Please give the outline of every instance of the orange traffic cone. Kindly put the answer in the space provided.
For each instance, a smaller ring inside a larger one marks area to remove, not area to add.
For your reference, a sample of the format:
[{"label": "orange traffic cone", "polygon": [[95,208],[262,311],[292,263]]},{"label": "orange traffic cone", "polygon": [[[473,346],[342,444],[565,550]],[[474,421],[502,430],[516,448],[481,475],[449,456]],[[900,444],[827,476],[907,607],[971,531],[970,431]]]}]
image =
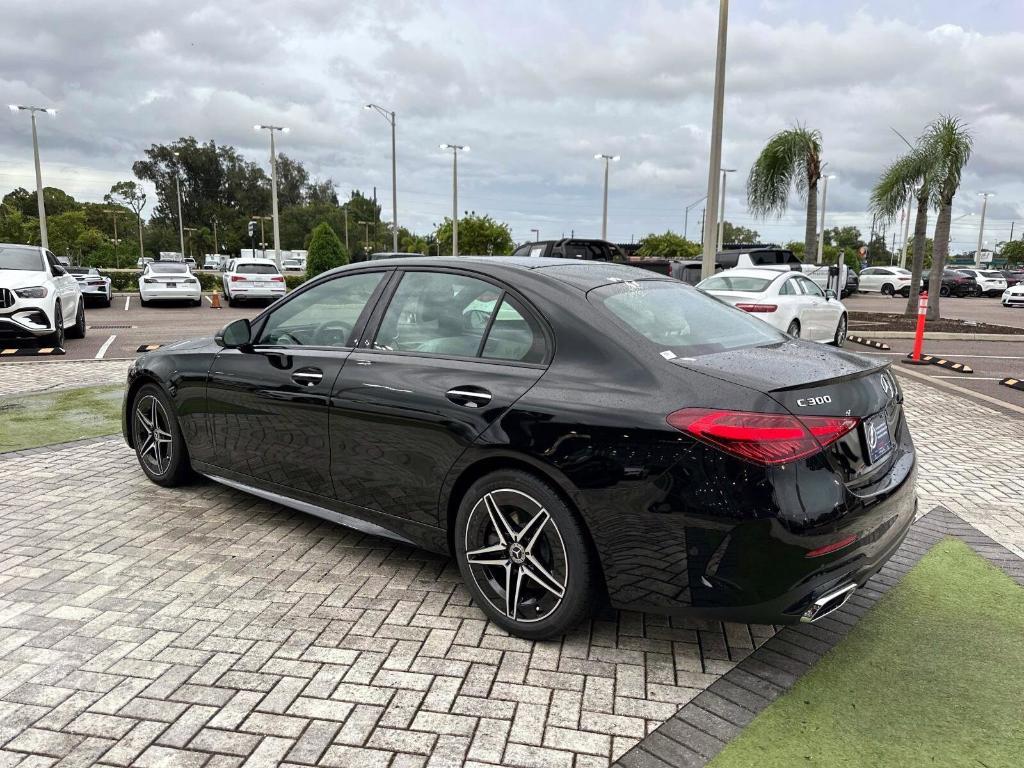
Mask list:
[{"label": "orange traffic cone", "polygon": [[211,309],[220,309],[221,307],[220,295],[218,291],[214,290],[212,294],[211,299]]}]

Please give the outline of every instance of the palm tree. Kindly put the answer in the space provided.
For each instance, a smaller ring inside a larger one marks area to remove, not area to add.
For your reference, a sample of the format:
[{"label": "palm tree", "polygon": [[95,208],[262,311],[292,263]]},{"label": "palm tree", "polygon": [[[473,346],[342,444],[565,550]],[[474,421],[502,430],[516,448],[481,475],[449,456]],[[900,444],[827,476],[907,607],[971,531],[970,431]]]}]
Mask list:
[{"label": "palm tree", "polygon": [[887,167],[873,189],[870,198],[870,208],[881,220],[892,221],[899,210],[915,199],[917,203],[912,254],[912,279],[905,314],[910,315],[916,314],[925,252],[929,202],[931,194],[929,172],[930,157],[919,148],[912,148],[910,152],[902,156]]},{"label": "palm tree", "polygon": [[966,126],[959,118],[943,115],[928,125],[919,142],[930,159],[932,186],[932,202],[938,211],[934,236],[933,258],[929,281],[929,305],[927,319],[936,320],[940,318],[939,295],[942,274],[948,252],[952,207],[952,201],[959,188],[962,172],[972,153],[973,139]]},{"label": "palm tree", "polygon": [[748,207],[753,214],[762,218],[772,215],[781,216],[786,210],[791,186],[795,187],[802,200],[806,198],[807,210],[804,259],[808,259],[816,252],[817,186],[821,176],[822,137],[819,130],[811,130],[798,124],[793,128],[779,132],[770,138],[752,167],[747,182]]}]

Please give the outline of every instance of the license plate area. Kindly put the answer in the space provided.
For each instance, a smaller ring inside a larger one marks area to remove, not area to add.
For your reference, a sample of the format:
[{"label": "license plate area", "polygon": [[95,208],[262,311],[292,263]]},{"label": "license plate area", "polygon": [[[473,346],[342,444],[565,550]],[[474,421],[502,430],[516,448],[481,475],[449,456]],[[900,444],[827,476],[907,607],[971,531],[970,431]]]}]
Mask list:
[{"label": "license plate area", "polygon": [[177,283],[171,282],[169,282],[164,285],[168,288],[175,288],[177,287]]},{"label": "license plate area", "polygon": [[870,417],[864,421],[863,426],[865,443],[868,449],[868,456],[869,464],[873,465],[888,455],[893,449],[891,434],[885,412],[884,411]]}]

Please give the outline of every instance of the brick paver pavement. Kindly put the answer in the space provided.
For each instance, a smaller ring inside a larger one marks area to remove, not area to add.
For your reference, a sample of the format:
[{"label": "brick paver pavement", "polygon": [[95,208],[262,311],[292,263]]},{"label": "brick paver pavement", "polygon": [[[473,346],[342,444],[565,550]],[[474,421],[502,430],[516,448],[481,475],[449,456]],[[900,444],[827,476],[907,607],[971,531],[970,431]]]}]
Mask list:
[{"label": "brick paver pavement", "polygon": [[[223,765],[435,766],[468,764],[581,768],[607,765],[770,636],[772,627],[674,621],[627,612],[602,614],[560,641],[533,643],[509,637],[485,620],[471,604],[452,562],[442,557],[338,527],[205,481],[185,489],[164,490],[146,481],[129,450],[117,439],[0,457],[0,764]],[[1024,551],[1024,521],[1015,471],[1024,464],[1024,422],[908,380],[907,408],[920,451],[922,510],[941,502],[1014,551]]]}]

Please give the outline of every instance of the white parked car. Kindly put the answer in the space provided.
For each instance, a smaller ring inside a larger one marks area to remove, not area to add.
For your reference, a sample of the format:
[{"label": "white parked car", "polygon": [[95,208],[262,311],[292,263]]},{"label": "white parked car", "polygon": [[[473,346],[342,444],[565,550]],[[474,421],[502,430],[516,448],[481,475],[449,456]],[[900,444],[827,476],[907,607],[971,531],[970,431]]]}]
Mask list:
[{"label": "white parked car", "polygon": [[0,339],[23,340],[40,340],[47,346],[62,347],[66,335],[71,338],[82,338],[86,335],[85,303],[77,281],[59,263],[52,253],[40,247],[15,244],[0,244]]},{"label": "white parked car", "polygon": [[863,292],[877,292],[891,296],[898,294],[908,296],[912,282],[912,272],[904,268],[891,266],[867,267],[859,272],[859,282],[858,291]]},{"label": "white parked car", "polygon": [[101,275],[98,269],[91,267],[71,267],[66,269],[77,281],[83,296],[87,299],[96,299],[103,306],[109,307],[112,300],[112,287],[110,277]]},{"label": "white parked car", "polygon": [[1001,302],[1004,307],[1024,307],[1024,283],[1019,283],[1006,289],[1001,296]]},{"label": "white parked car", "polygon": [[305,272],[305,264],[304,260],[297,258],[287,258],[282,261],[282,270],[286,272]]},{"label": "white parked car", "polygon": [[726,270],[699,283],[697,288],[755,316],[775,327],[796,337],[842,346],[846,341],[848,322],[847,310],[832,291],[823,291],[817,284],[801,273],[760,268]]},{"label": "white parked car", "polygon": [[141,303],[145,306],[154,301],[175,300],[180,301],[190,301],[195,305],[201,304],[202,293],[199,281],[192,273],[188,265],[182,262],[174,262],[154,261],[146,266],[138,280]]},{"label": "white parked car", "polygon": [[986,270],[974,268],[959,268],[955,270],[970,277],[974,277],[977,283],[975,291],[975,296],[991,296],[1002,294],[1007,288],[1007,282],[1004,275],[1000,272],[995,270]]},{"label": "white parked car", "polygon": [[237,258],[231,260],[222,276],[223,292],[230,306],[236,306],[240,300],[268,299],[275,300],[285,295],[286,291],[285,279],[272,259]]}]

